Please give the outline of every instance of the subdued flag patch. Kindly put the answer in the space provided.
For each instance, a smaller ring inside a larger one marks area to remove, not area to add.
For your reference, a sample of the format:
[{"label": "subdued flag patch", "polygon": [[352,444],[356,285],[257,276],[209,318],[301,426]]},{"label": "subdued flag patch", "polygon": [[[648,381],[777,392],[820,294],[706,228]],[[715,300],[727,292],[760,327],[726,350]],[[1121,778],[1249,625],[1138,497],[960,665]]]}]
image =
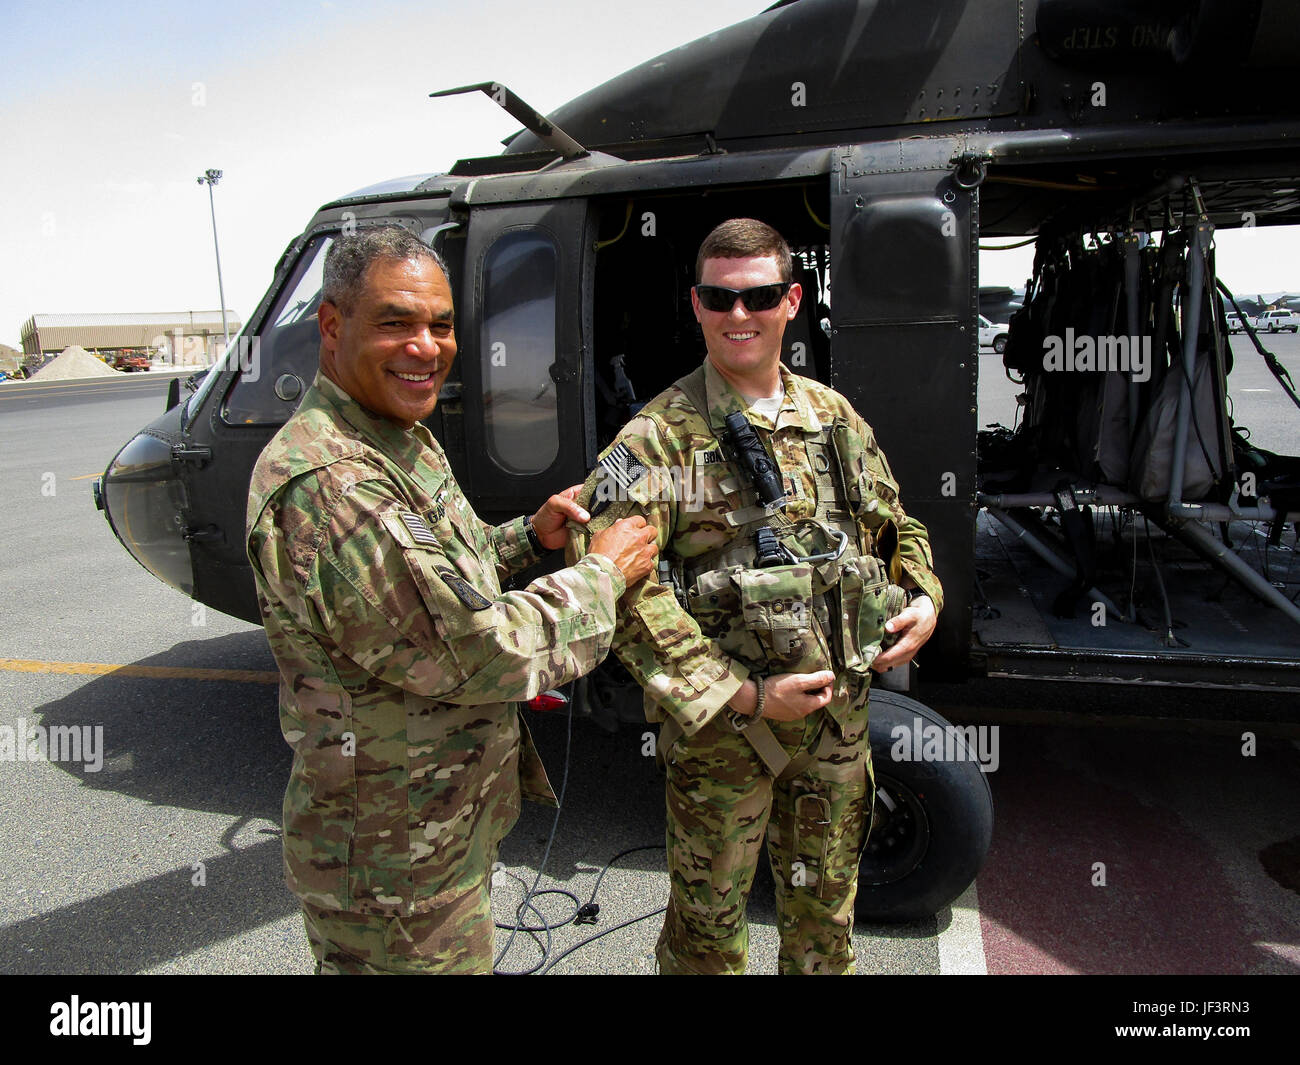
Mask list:
[{"label": "subdued flag patch", "polygon": [[598,463],[609,477],[626,493],[647,474],[648,470],[624,443],[619,443]]},{"label": "subdued flag patch", "polygon": [[424,520],[417,514],[405,511],[399,511],[399,517],[411,534],[415,542],[423,546],[434,547],[438,546],[438,541]]}]

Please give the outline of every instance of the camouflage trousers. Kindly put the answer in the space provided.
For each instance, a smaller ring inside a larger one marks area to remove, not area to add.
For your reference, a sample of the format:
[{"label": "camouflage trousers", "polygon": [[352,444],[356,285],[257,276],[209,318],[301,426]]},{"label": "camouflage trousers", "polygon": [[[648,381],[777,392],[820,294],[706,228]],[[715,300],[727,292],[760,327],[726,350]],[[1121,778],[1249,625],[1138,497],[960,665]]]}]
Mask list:
[{"label": "camouflage trousers", "polygon": [[[721,715],[690,737],[681,736],[666,754],[667,842],[671,897],[656,952],[661,973],[738,974],[746,969],[748,937],[746,907],[765,833],[775,887],[780,942],[779,969],[782,973],[854,973],[854,956],[851,940],[858,865],[870,816],[870,749],[865,733],[855,744],[838,743],[791,781],[773,780],[746,739]],[[833,727],[820,710],[799,723],[768,723],[788,754],[816,749],[822,729]]]},{"label": "camouflage trousers", "polygon": [[393,917],[322,909],[302,902],[306,932],[317,963],[317,975],[395,974],[490,974],[493,966],[493,924],[487,880],[480,887],[430,911],[411,916]]}]

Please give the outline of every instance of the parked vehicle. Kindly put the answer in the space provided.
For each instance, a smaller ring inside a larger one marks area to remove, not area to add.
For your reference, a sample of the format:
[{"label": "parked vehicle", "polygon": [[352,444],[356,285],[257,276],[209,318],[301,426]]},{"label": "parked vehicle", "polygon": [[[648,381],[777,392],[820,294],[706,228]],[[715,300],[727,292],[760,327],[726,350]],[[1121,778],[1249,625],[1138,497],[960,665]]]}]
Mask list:
[{"label": "parked vehicle", "polygon": [[984,316],[979,314],[979,347],[991,347],[997,354],[1002,354],[1005,350],[1009,333],[1009,325],[994,323]]},{"label": "parked vehicle", "polygon": [[112,363],[113,368],[124,372],[141,371],[151,371],[151,363],[148,357],[132,353],[120,353],[113,358]]},{"label": "parked vehicle", "polygon": [[1295,332],[1300,331],[1300,315],[1293,311],[1285,309],[1266,311],[1256,319],[1255,326],[1256,330],[1269,332],[1288,331]]}]

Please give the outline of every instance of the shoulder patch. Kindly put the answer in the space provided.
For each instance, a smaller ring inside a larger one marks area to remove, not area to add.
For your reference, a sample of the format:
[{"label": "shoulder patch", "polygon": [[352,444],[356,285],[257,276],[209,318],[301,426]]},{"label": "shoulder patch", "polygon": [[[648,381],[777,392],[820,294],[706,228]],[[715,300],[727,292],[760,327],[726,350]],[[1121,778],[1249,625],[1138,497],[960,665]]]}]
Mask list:
[{"label": "shoulder patch", "polygon": [[436,566],[435,571],[438,575],[464,605],[475,612],[487,609],[492,606],[492,602],[475,589],[463,576],[450,567],[446,566]]},{"label": "shoulder patch", "polygon": [[623,492],[627,492],[647,474],[647,469],[625,443],[620,442],[598,463],[609,478],[613,479]]},{"label": "shoulder patch", "polygon": [[612,503],[629,499],[631,490],[645,478],[649,471],[625,443],[619,442],[598,462],[597,467],[601,472],[601,479],[597,484],[592,497],[591,513],[594,518],[604,512]]}]

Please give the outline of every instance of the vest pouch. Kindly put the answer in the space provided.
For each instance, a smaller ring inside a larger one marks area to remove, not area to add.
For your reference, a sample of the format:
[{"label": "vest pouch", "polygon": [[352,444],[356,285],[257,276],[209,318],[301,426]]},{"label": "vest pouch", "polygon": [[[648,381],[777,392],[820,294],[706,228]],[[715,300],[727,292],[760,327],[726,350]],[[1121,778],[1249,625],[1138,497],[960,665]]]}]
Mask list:
[{"label": "vest pouch", "polygon": [[741,619],[740,593],[731,576],[743,568],[734,566],[729,568],[712,570],[699,574],[689,591],[689,611],[704,635],[716,640],[722,650],[751,669],[763,669],[766,664],[766,653],[755,635],[746,629]]},{"label": "vest pouch", "polygon": [[846,671],[861,676],[869,676],[870,664],[893,639],[883,626],[904,609],[905,594],[903,589],[889,581],[884,562],[874,556],[860,555],[846,562],[840,585],[843,622],[841,629],[843,655]]},{"label": "vest pouch", "polygon": [[741,616],[745,629],[756,637],[767,659],[769,672],[803,672],[826,667],[826,656],[818,639],[812,608],[812,566],[800,563],[751,569],[741,569],[732,575],[740,594]]}]

